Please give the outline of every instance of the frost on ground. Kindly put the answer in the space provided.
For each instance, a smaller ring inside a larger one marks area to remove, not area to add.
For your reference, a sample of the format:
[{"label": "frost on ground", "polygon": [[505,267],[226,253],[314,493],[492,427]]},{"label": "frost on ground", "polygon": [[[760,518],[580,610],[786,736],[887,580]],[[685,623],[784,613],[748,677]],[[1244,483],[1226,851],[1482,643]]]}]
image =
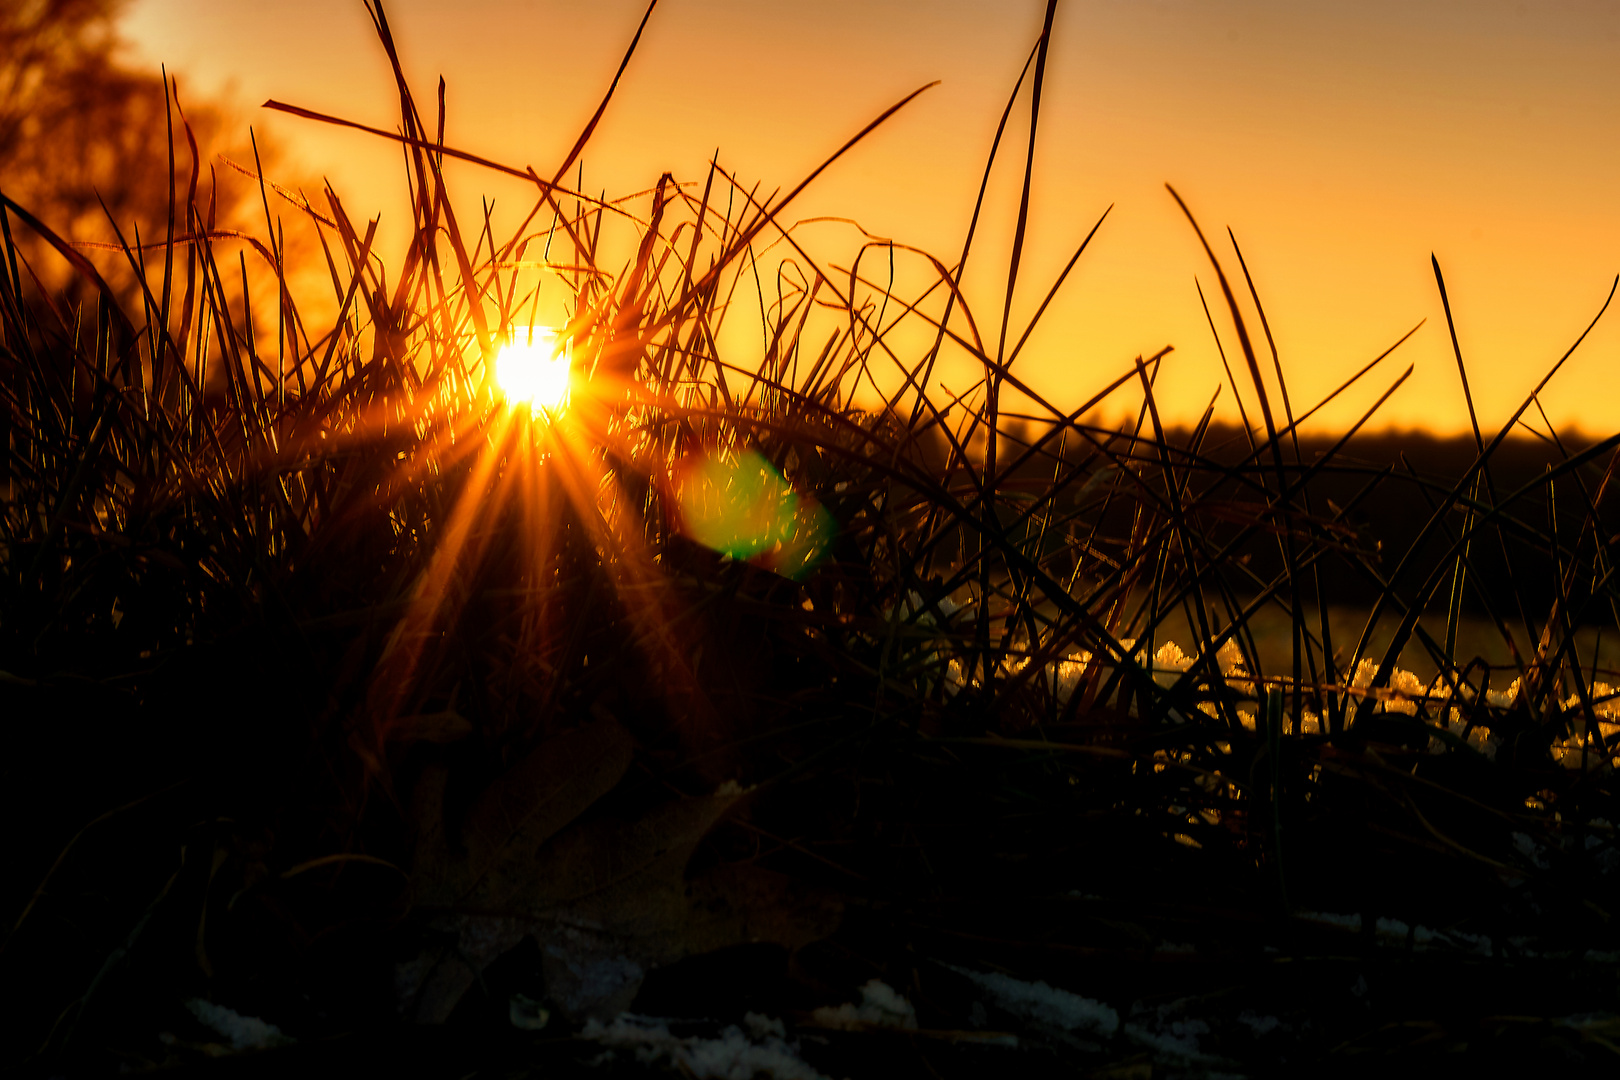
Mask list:
[{"label": "frost on ground", "polygon": [[[1403,943],[1409,939],[1417,950],[1440,947],[1487,956],[1493,953],[1490,937],[1456,930],[1434,930],[1423,925],[1412,926],[1400,920],[1378,916],[1373,925],[1377,940]],[[1330,926],[1352,932],[1361,932],[1363,917],[1358,914],[1300,911],[1295,916],[1303,920]]]},{"label": "frost on ground", "polygon": [[1027,982],[999,973],[981,973],[947,964],[949,968],[967,978],[986,992],[998,1008],[1026,1020],[1055,1027],[1067,1032],[1081,1032],[1109,1038],[1119,1027],[1118,1012],[1104,1003],[1053,987],[1043,981]]},{"label": "frost on ground", "polygon": [[1244,1066],[1220,1050],[1205,1048],[1200,1041],[1211,1036],[1218,1045],[1225,1040],[1221,1036],[1235,1027],[1246,1029],[1246,1035],[1255,1039],[1287,1032],[1290,1026],[1276,1016],[1246,1010],[1234,1017],[1206,1019],[1187,1015],[1187,1007],[1198,1004],[1196,999],[1184,999],[1150,1008],[1139,1001],[1132,1009],[1130,1019],[1123,1025],[1122,1034],[1127,1041],[1150,1052],[1154,1062],[1156,1076],[1161,1066],[1170,1075],[1190,1080],[1235,1080],[1244,1073],[1230,1071]]},{"label": "frost on ground", "polygon": [[812,1015],[815,1024],[827,1028],[850,1029],[872,1026],[913,1030],[917,1028],[915,1010],[911,1003],[881,980],[872,979],[861,988],[862,1004],[845,1003],[835,1007],[817,1008]]},{"label": "frost on ground", "polygon": [[185,1003],[187,1010],[205,1026],[226,1040],[233,1050],[267,1049],[293,1042],[276,1026],[256,1017],[244,1016],[224,1006],[198,998],[192,998]]},{"label": "frost on ground", "polygon": [[[1376,941],[1391,946],[1409,945],[1416,951],[1442,949],[1485,957],[1493,957],[1504,944],[1512,954],[1522,956],[1576,958],[1588,963],[1613,963],[1620,959],[1620,953],[1595,950],[1574,951],[1566,947],[1553,946],[1529,936],[1514,936],[1492,940],[1490,936],[1453,929],[1435,929],[1422,925],[1412,925],[1398,919],[1379,917],[1372,921]],[[1299,919],[1352,932],[1361,932],[1363,923],[1361,914],[1301,911],[1295,914]],[[1521,852],[1527,854],[1537,850],[1528,836],[1513,834],[1519,841]]]},{"label": "frost on ground", "polygon": [[754,1080],[757,1076],[782,1080],[824,1080],[828,1079],[800,1058],[786,1038],[782,1021],[750,1013],[744,1018],[748,1031],[729,1025],[714,1038],[683,1037],[672,1034],[665,1021],[625,1013],[606,1025],[593,1019],[586,1024],[582,1035],[611,1051],[628,1051],[642,1064],[669,1063],[684,1075],[703,1080]]},{"label": "frost on ground", "polygon": [[1161,1007],[1150,1017],[1145,1015],[1125,1024],[1124,1035],[1133,1042],[1152,1052],[1156,1061],[1161,1064],[1184,1066],[1211,1063],[1217,1059],[1203,1052],[1198,1039],[1211,1033],[1210,1025],[1202,1019],[1184,1019],[1171,1016],[1167,1008]]},{"label": "frost on ground", "polygon": [[[1026,1021],[1070,1034],[1108,1039],[1119,1034],[1131,1043],[1149,1051],[1157,1065],[1167,1066],[1181,1074],[1210,1078],[1226,1075],[1211,1070],[1232,1064],[1201,1049],[1200,1038],[1211,1034],[1212,1028],[1205,1020],[1177,1015],[1181,1002],[1149,1011],[1138,1004],[1129,1022],[1122,1026],[1118,1012],[1105,1003],[1058,988],[1041,981],[1029,982],[1000,973],[983,973],[946,965],[978,986],[996,1008]],[[1242,1020],[1256,1034],[1267,1033],[1281,1026],[1276,1017],[1254,1017]]]}]

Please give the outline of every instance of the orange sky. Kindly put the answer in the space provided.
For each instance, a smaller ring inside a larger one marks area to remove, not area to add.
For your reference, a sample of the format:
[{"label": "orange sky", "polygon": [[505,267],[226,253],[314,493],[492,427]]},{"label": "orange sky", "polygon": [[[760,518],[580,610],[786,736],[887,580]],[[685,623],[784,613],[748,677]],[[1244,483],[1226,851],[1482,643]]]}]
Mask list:
[{"label": "orange sky", "polygon": [[[1214,287],[1208,264],[1162,184],[1174,182],[1212,237],[1235,229],[1272,321],[1296,406],[1326,392],[1424,317],[1429,323],[1387,363],[1388,373],[1326,416],[1323,428],[1350,423],[1409,362],[1418,371],[1380,414],[1382,426],[1460,431],[1468,424],[1428,256],[1442,260],[1483,424],[1499,425],[1599,309],[1620,263],[1620,5],[1609,0],[1360,0],[1094,0],[1060,5],[1037,150],[1032,243],[1013,320],[1029,313],[1078,240],[1111,202],[1116,209],[1019,362],[1020,373],[1060,405],[1075,405],[1138,353],[1177,346],[1160,383],[1161,403],[1176,419],[1193,420],[1224,377],[1192,281]],[[797,216],[837,214],[955,261],[998,114],[1041,23],[1040,0],[663,0],[587,160],[587,185],[623,193],[649,186],[663,170],[698,179],[710,154],[767,190],[789,186],[896,98],[932,79],[943,80],[826,175],[797,206]],[[397,113],[385,60],[358,0],[133,0],[125,24],[140,64],[167,63],[195,93],[231,90],[251,122],[283,137],[305,168],[328,175],[350,208],[408,219],[394,151],[365,135],[334,131],[249,108],[269,97],[391,128]],[[428,100],[438,74],[448,81],[450,144],[548,174],[597,102],[642,14],[643,1],[393,0],[387,7],[418,97]],[[1595,433],[1615,430],[1620,389],[1620,309],[1606,316],[1543,399],[1553,422]],[[1017,196],[1027,112],[992,194],[986,235],[965,286],[983,322],[994,324]],[[516,204],[529,198],[521,184],[468,170],[460,190]],[[1230,321],[1216,318],[1230,351]]]}]

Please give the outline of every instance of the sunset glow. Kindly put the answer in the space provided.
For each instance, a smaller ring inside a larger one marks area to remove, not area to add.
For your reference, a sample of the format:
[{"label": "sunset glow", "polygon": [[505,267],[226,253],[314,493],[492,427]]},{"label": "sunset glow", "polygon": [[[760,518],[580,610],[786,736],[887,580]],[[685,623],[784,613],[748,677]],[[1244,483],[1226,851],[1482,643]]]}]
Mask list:
[{"label": "sunset glow", "polygon": [[[1287,6],[1270,0],[1172,1],[1151,6],[1113,2],[1060,8],[1048,67],[1013,339],[1103,208],[1116,208],[1018,358],[1019,373],[1061,410],[1081,404],[1097,387],[1091,377],[1173,344],[1158,406],[1170,424],[1194,424],[1225,377],[1220,351],[1237,347],[1217,307],[1218,347],[1196,290],[1213,286],[1199,243],[1162,185],[1173,182],[1230,260],[1227,225],[1240,241],[1296,400],[1318,401],[1422,319],[1426,323],[1395,357],[1415,374],[1367,426],[1458,434],[1471,429],[1429,255],[1442,264],[1481,423],[1499,425],[1598,310],[1614,273],[1620,222],[1611,191],[1617,163],[1620,8],[1612,4],[1523,5],[1497,0]],[[953,261],[961,249],[998,121],[1040,26],[1042,4],[969,0],[937,5],[692,2],[659,7],[582,163],[587,190],[616,197],[649,187],[663,170],[700,183],[712,154],[749,184],[792,186],[902,93],[944,79],[820,177],[789,209],[786,222],[830,215]],[[647,4],[632,0],[583,5],[416,2],[393,6],[406,73],[421,81],[446,76],[449,143],[550,177],[598,105]],[[142,64],[166,64],[199,94],[235,86],[245,109],[274,98],[377,124],[398,104],[387,66],[359,63],[375,35],[360,5],[138,0],[125,21]],[[377,250],[397,262],[412,209],[398,182],[398,149],[382,139],[255,109],[252,122],[279,137],[351,204],[382,211]],[[1009,126],[962,286],[991,324],[1000,313],[1028,131]],[[1598,430],[1620,385],[1619,332],[1607,317],[1538,400],[1554,423]],[[456,188],[461,218],[477,220],[486,194],[498,224],[523,204],[523,181],[468,171]],[[572,43],[549,59],[546,95],[512,92],[538,36]],[[804,233],[828,262],[846,265],[861,233],[829,222]],[[1382,391],[1357,388],[1312,418],[1321,431],[1350,426]],[[958,391],[979,377],[971,362],[945,357],[934,379]],[[1215,404],[1217,421],[1239,422],[1238,397],[1228,385]],[[725,324],[740,340],[760,338],[739,305]],[[1105,414],[1135,415],[1123,400]]]},{"label": "sunset glow", "polygon": [[511,405],[528,403],[534,415],[560,412],[568,403],[571,381],[571,352],[568,342],[559,340],[557,331],[550,327],[514,327],[513,338],[501,347],[495,362],[495,378],[502,394]]}]

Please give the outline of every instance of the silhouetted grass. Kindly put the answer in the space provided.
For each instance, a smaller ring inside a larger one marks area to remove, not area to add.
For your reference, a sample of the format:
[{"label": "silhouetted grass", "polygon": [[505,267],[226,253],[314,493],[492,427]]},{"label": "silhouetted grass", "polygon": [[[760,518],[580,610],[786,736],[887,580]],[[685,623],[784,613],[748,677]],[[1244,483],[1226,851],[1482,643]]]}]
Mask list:
[{"label": "silhouetted grass", "polygon": [[[450,149],[410,92],[380,3],[370,9],[398,80],[403,149],[416,220],[403,264],[387,267],[334,191],[309,199],[264,185],[265,233],[246,245],[281,280],[275,327],[251,324],[239,239],[212,234],[183,150],[163,242],[123,250],[144,302],[121,308],[89,260],[6,197],[0,318],[7,484],[0,547],[0,690],[6,702],[8,1056],[33,1068],[181,1065],[218,1050],[180,1005],[200,998],[276,1022],[303,1045],[265,1052],[265,1069],[352,1053],[383,1031],[458,1075],[594,1056],[587,1023],[621,1008],[726,1021],[751,1010],[792,1017],[820,1069],[968,1072],[1089,1068],[1337,1067],[1453,1049],[1510,1056],[1535,1017],[1538,1053],[1605,1054],[1613,1003],[1616,716],[1612,480],[1620,434],[1574,445],[1548,427],[1533,466],[1513,435],[1537,399],[1461,457],[1393,454],[1387,435],[1313,432],[1262,317],[1269,375],[1238,293],[1211,244],[1213,326],[1238,362],[1231,387],[1255,425],[1168,430],[1152,389],[1168,351],[1122,363],[1059,409],[1014,370],[1030,328],[1012,324],[1046,51],[1043,33],[1001,123],[1030,101],[1029,155],[1005,290],[980,306],[958,289],[974,233],[954,265],[875,239],[862,252],[917,260],[934,282],[919,296],[813,259],[785,215],[804,185],[765,199],[715,162],[703,177],[608,201],[569,184],[612,92],[550,179]],[[561,287],[576,370],[571,406],[555,416],[503,404],[489,375],[497,348]],[[1026,1023],[1016,1052],[969,1030],[1014,1028],[963,971],[1047,981],[1111,1005],[1127,1022],[1100,1036]],[[735,500],[752,461],[781,479],[766,541],[727,553],[694,538],[694,493]],[[533,209],[512,233],[456,218],[441,168],[450,156],[530,181]],[[812,1011],[878,976],[915,1002],[921,1033],[818,1032]],[[35,288],[12,238],[22,228],[47,239],[103,301],[66,310]],[[294,227],[319,237],[338,316],[310,326],[282,258]],[[592,997],[561,970],[634,961],[633,983]],[[983,380],[945,400],[931,374],[947,353],[970,355]],[[726,320],[763,319],[762,358],[729,357]],[[1161,1040],[1184,1019],[1205,1024],[1204,1049],[1177,1058]],[[546,1002],[538,1036],[506,1023],[515,994]],[[1087,424],[1100,402],[1141,399],[1134,424]],[[1280,1018],[1282,1035],[1245,1035],[1242,1010]],[[444,1035],[393,1027],[401,1018],[447,1024]],[[1033,402],[1031,415],[1001,408],[1007,390]],[[908,96],[832,155],[849,152]]]}]

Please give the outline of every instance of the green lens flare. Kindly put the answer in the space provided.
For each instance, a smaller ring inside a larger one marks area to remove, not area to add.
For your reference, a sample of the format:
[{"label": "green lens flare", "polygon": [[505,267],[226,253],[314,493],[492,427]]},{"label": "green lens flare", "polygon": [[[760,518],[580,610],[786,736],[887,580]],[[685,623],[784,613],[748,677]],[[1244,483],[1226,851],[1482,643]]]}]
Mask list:
[{"label": "green lens flare", "polygon": [[795,581],[809,572],[825,553],[835,527],[831,515],[812,498],[800,495],[758,451],[746,450],[732,458],[711,452],[689,463],[682,473],[677,494],[684,533],[701,544],[739,560],[749,561]]}]

